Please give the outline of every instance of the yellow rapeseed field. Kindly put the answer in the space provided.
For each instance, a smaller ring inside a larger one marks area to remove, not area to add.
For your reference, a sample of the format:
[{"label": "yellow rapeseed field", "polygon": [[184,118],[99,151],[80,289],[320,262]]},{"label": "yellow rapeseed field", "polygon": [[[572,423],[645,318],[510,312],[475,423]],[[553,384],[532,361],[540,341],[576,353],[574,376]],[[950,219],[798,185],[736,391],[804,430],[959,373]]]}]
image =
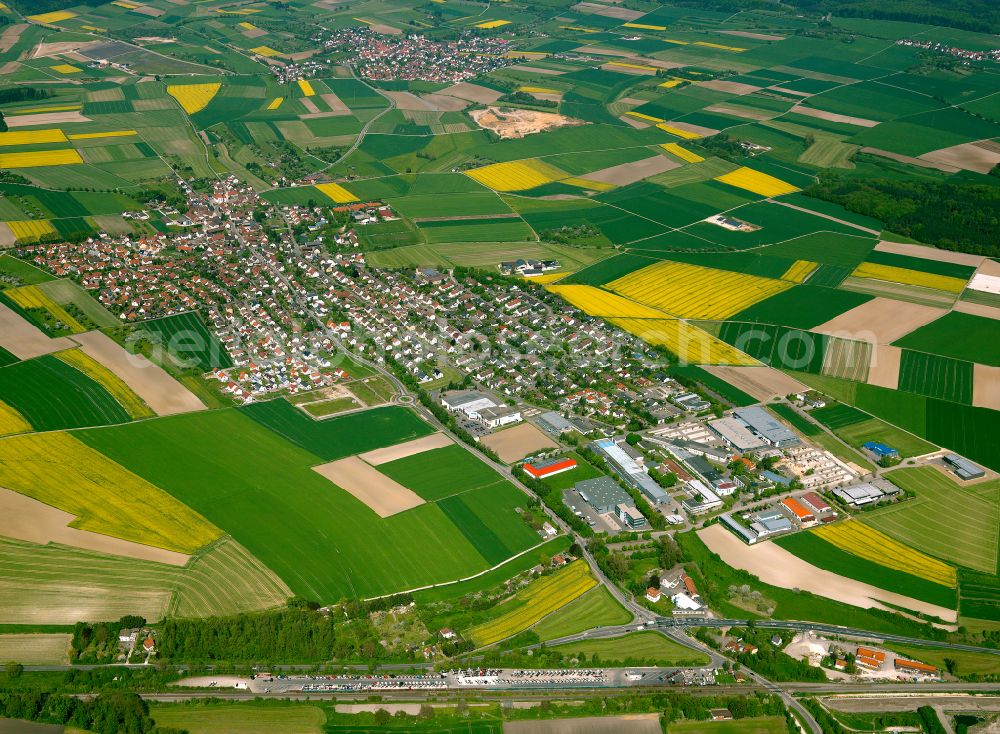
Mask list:
[{"label": "yellow rapeseed field", "polygon": [[298,79],[298,85],[304,97],[311,97],[315,95],[315,91],[312,86],[308,80]]},{"label": "yellow rapeseed field", "polygon": [[47,129],[43,130],[23,131],[10,131],[0,133],[0,146],[12,146],[55,143],[66,142],[67,138],[61,129]]},{"label": "yellow rapeseed field", "polygon": [[525,280],[532,283],[542,285],[547,285],[555,282],[569,276],[572,271],[562,271],[558,272],[553,272],[545,273],[535,276],[525,277]]},{"label": "yellow rapeseed field", "polygon": [[813,530],[819,537],[844,551],[873,562],[879,565],[907,573],[949,587],[956,587],[956,569],[950,565],[926,555],[904,544],[857,520],[854,519],[817,528]]},{"label": "yellow rapeseed field", "polygon": [[651,344],[662,346],[677,356],[682,362],[692,364],[738,365],[755,365],[759,363],[742,352],[702,330],[681,320],[675,319],[646,319],[608,318],[609,322]]},{"label": "yellow rapeseed field", "polygon": [[611,61],[606,65],[617,67],[656,72],[659,68],[652,66],[619,61]]},{"label": "yellow rapeseed field", "polygon": [[560,90],[551,88],[532,86],[520,86],[517,91],[535,94],[560,94]]},{"label": "yellow rapeseed field", "polygon": [[660,123],[656,125],[656,127],[668,133],[684,139],[696,139],[702,137],[700,134],[680,128],[674,126],[666,123]]},{"label": "yellow rapeseed field", "polygon": [[0,168],[22,168],[78,164],[82,164],[83,160],[77,151],[73,149],[41,151],[18,153],[0,153]]},{"label": "yellow rapeseed field", "polygon": [[73,134],[68,136],[69,140],[79,140],[96,139],[134,136],[139,134],[134,130],[121,130],[119,131],[113,131],[89,133]]},{"label": "yellow rapeseed field", "polygon": [[792,287],[791,282],[688,264],[665,261],[641,269],[607,284],[606,287],[631,299],[662,310],[672,315],[684,318],[716,320],[723,320],[770,296]]},{"label": "yellow rapeseed field", "polygon": [[504,20],[495,20],[491,21],[486,21],[475,25],[477,28],[486,29],[491,29],[499,27],[510,24],[510,21]]},{"label": "yellow rapeseed field", "polygon": [[503,616],[470,629],[467,635],[479,646],[490,645],[524,631],[548,615],[564,606],[595,586],[597,582],[590,574],[589,568],[583,560],[577,560],[552,575],[540,579],[516,594],[515,599],[524,603]]},{"label": "yellow rapeseed field", "polygon": [[45,310],[54,318],[60,321],[74,333],[84,333],[87,329],[60,305],[49,297],[36,286],[30,285],[8,290],[4,292],[8,298],[22,308],[36,308]]},{"label": "yellow rapeseed field", "polygon": [[634,111],[630,111],[625,114],[632,117],[643,120],[656,123],[662,123],[666,121],[662,118],[652,116],[647,114]]},{"label": "yellow rapeseed field", "polygon": [[693,45],[729,51],[738,53],[741,52],[746,51],[746,48],[732,46],[701,41],[696,41]]},{"label": "yellow rapeseed field", "polygon": [[682,147],[682,146],[676,143],[666,143],[659,146],[673,155],[689,163],[696,163],[704,161],[703,157]]},{"label": "yellow rapeseed field", "polygon": [[782,280],[798,283],[803,283],[818,267],[818,263],[812,261],[802,260],[796,260],[781,277]]},{"label": "yellow rapeseed field", "polygon": [[0,441],[0,485],[78,516],[70,525],[77,528],[184,553],[191,553],[221,537],[223,533],[204,518],[164,491],[144,480],[66,433],[51,432],[10,437]]},{"label": "yellow rapeseed field", "polygon": [[5,115],[22,115],[46,113],[57,112],[74,111],[82,109],[82,105],[55,105],[32,108],[23,108],[15,110],[6,111]]},{"label": "yellow rapeseed field", "polygon": [[27,16],[27,19],[38,23],[47,24],[55,23],[77,17],[77,14],[69,11],[55,11],[36,15]]},{"label": "yellow rapeseed field", "polygon": [[314,187],[338,204],[359,201],[358,197],[340,185],[335,183],[326,183],[322,184],[318,184]]},{"label": "yellow rapeseed field", "polygon": [[767,197],[777,196],[794,192],[800,189],[782,180],[746,167],[741,167],[736,170],[718,177],[715,180]]},{"label": "yellow rapeseed field", "polygon": [[251,23],[247,22],[241,22],[237,24],[242,28],[246,30],[253,31],[258,29]]},{"label": "yellow rapeseed field", "polygon": [[267,46],[261,46],[249,49],[254,53],[264,57],[272,57],[280,55],[280,52],[273,49]]},{"label": "yellow rapeseed field", "polygon": [[277,97],[269,103],[266,109],[269,110],[275,110],[279,108],[282,104],[284,100],[284,97]]},{"label": "yellow rapeseed field", "polygon": [[660,88],[667,88],[667,89],[675,87],[681,84],[686,80],[678,78],[673,78],[662,83],[657,86]]},{"label": "yellow rapeseed field", "polygon": [[139,3],[131,2],[128,0],[113,0],[112,5],[118,6],[127,9],[131,10],[140,7]]},{"label": "yellow rapeseed field", "polygon": [[966,280],[959,278],[912,270],[905,268],[874,263],[863,262],[851,273],[854,277],[880,280],[935,289],[951,293],[961,293],[965,288]]},{"label": "yellow rapeseed field", "polygon": [[45,235],[55,234],[56,230],[52,226],[48,220],[22,220],[20,221],[7,221],[6,223],[18,241],[34,241]]},{"label": "yellow rapeseed field", "polygon": [[530,189],[547,183],[566,178],[567,174],[558,168],[537,159],[524,159],[524,160],[493,164],[479,168],[465,171],[466,175],[494,190],[503,191],[514,191]]},{"label": "yellow rapeseed field", "polygon": [[81,68],[68,64],[60,64],[51,66],[50,68],[55,71],[62,74],[74,74],[82,72]]},{"label": "yellow rapeseed field", "polygon": [[666,26],[653,25],[637,23],[624,23],[623,27],[639,29],[662,31],[668,30]]},{"label": "yellow rapeseed field", "polygon": [[126,411],[134,419],[151,417],[155,414],[132,389],[120,378],[106,367],[79,349],[71,349],[57,353],[57,358],[80,371],[104,387]]},{"label": "yellow rapeseed field", "polygon": [[643,319],[658,319],[666,317],[664,313],[648,306],[641,304],[594,286],[583,285],[548,286],[548,290],[558,295],[580,310],[591,316],[606,317],[627,317]]},{"label": "yellow rapeseed field", "polygon": [[22,433],[30,432],[32,427],[28,421],[16,410],[4,402],[0,401],[0,436],[7,436]]},{"label": "yellow rapeseed field", "polygon": [[208,105],[221,88],[221,83],[206,83],[202,84],[169,85],[166,92],[176,99],[186,113],[191,114],[199,112]]}]

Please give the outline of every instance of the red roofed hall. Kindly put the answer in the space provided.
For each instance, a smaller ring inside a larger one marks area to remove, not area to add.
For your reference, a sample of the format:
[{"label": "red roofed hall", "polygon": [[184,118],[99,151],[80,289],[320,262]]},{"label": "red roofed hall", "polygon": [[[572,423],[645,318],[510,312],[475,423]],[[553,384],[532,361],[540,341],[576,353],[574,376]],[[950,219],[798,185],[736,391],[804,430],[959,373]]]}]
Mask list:
[{"label": "red roofed hall", "polygon": [[571,470],[577,467],[577,461],[571,458],[559,457],[561,458],[541,462],[527,463],[522,466],[525,472],[537,479],[546,478],[567,471]]},{"label": "red roofed hall", "polygon": [[793,498],[786,498],[782,500],[781,504],[793,514],[800,524],[805,525],[816,522],[816,517],[797,500]]}]

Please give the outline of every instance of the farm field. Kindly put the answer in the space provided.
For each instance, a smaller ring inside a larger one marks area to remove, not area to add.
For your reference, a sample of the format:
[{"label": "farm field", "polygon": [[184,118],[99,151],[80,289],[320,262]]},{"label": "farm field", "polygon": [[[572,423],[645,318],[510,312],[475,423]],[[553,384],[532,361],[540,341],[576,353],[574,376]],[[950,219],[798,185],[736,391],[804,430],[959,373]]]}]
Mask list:
[{"label": "farm field", "polygon": [[180,360],[181,364],[195,367],[204,373],[212,369],[232,367],[232,361],[222,344],[208,330],[199,314],[190,312],[153,320],[145,321],[139,326],[149,334],[150,340],[166,349]]},{"label": "farm field", "polygon": [[[974,488],[959,487],[947,476],[931,468],[903,468],[887,474],[893,483],[916,495],[915,499],[864,514],[862,522],[920,551],[955,564],[987,573],[996,573],[998,541],[1000,533],[1000,484],[994,482]],[[940,513],[940,507],[949,507],[948,513]]]},{"label": "farm field", "polygon": [[[256,415],[272,422],[277,414],[279,428],[299,445],[248,416],[245,410],[226,410],[187,414],[132,424],[121,430],[93,430],[80,434],[85,442],[167,491],[229,533],[298,594],[317,599],[337,599],[345,595],[371,596],[472,575],[531,545],[527,534],[511,535],[510,526],[522,521],[513,511],[513,495],[496,495],[496,503],[485,510],[462,503],[453,507],[431,502],[385,519],[311,469],[326,459],[357,453],[430,433],[431,429],[404,408],[379,409],[316,422],[282,401],[283,409]],[[491,542],[490,536],[505,535],[503,551]],[[412,548],[435,547],[435,554],[413,553]],[[322,458],[302,447],[306,445],[325,452]],[[484,544],[482,553],[466,535]],[[371,543],[373,535],[392,542]],[[326,560],[335,554],[341,561],[336,565]],[[254,408],[268,408],[272,403],[261,403]],[[488,562],[484,552],[496,560]]]},{"label": "farm field", "polygon": [[632,632],[622,637],[581,641],[550,648],[568,655],[585,654],[589,657],[598,656],[603,667],[613,665],[617,667],[640,664],[652,664],[670,666],[693,666],[704,665],[708,658],[701,653],[681,645],[654,631]]},{"label": "farm field", "polygon": [[619,604],[604,587],[597,587],[548,616],[531,628],[542,641],[560,638],[590,629],[596,626],[609,626],[626,624],[631,621],[632,615]]},{"label": "farm field", "polygon": [[68,662],[68,653],[70,645],[71,634],[0,634],[0,659],[28,665],[64,664]]},{"label": "farm field", "polygon": [[783,734],[786,730],[786,721],[780,717],[759,717],[731,721],[711,722],[703,722],[695,721],[670,724],[667,728],[667,734]]},{"label": "farm field", "polygon": [[198,705],[170,704],[159,704],[151,707],[150,714],[158,726],[187,730],[191,734],[223,734],[227,732],[246,734],[268,734],[275,731],[287,732],[291,734],[322,734],[327,718],[322,707],[305,704],[292,704],[263,706],[250,704],[215,703]]}]

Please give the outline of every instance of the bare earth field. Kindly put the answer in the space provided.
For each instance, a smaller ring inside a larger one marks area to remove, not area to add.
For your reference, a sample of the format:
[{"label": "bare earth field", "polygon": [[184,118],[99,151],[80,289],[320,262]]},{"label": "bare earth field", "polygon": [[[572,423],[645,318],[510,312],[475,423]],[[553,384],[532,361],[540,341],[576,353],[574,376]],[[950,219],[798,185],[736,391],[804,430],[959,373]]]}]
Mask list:
[{"label": "bare earth field", "polygon": [[744,95],[759,91],[761,87],[749,84],[720,80],[712,80],[701,82],[699,86],[726,93],[740,95]]},{"label": "bare earth field", "polygon": [[310,99],[306,97],[302,97],[299,101],[311,114],[318,114],[321,112],[316,104]]},{"label": "bare earth field", "polygon": [[416,110],[421,111],[428,111],[434,109],[433,103],[425,100],[409,92],[397,91],[386,91],[384,94],[394,100],[399,110],[408,111]]},{"label": "bare earth field", "polygon": [[320,95],[320,98],[330,107],[331,111],[341,113],[345,115],[351,114],[348,106],[334,93],[325,93]]},{"label": "bare earth field", "polygon": [[913,157],[877,148],[869,147],[862,147],[861,152],[920,167],[934,169],[949,173],[955,173],[961,169],[948,164],[931,161],[926,159]]},{"label": "bare earth field", "polygon": [[387,517],[423,504],[424,500],[411,490],[397,483],[357,457],[350,457],[313,467],[315,471],[362,502],[381,517]]},{"label": "bare earth field", "polygon": [[[16,244],[16,237],[6,222],[0,222],[0,248],[11,247]],[[0,74],[4,73],[2,69],[0,69]]]},{"label": "bare earth field", "polygon": [[804,106],[798,105],[789,110],[792,112],[832,122],[837,122],[851,124],[863,127],[874,127],[879,124],[878,121],[858,117],[848,116]]},{"label": "bare earth field", "polygon": [[357,457],[372,466],[376,466],[403,458],[452,445],[451,439],[445,433],[435,433],[435,434],[392,446],[367,452]]},{"label": "bare earth field", "polygon": [[1000,367],[990,366],[974,363],[974,379],[973,406],[984,407],[1000,411]]},{"label": "bare earth field", "polygon": [[745,119],[758,120],[769,120],[776,116],[776,113],[769,113],[764,111],[752,110],[748,108],[741,108],[725,105],[713,105],[704,109],[708,112],[715,112]]},{"label": "bare earth field", "polygon": [[19,39],[21,34],[29,25],[24,23],[9,25],[0,36],[0,52],[6,52],[10,51]]},{"label": "bare earth field", "polygon": [[0,639],[0,660],[7,661],[13,661],[26,665],[64,664],[68,662],[68,653],[72,634],[1,634]]},{"label": "bare earth field", "polygon": [[923,160],[939,163],[970,171],[987,174],[1000,162],[1000,154],[996,151],[981,146],[977,143],[967,143],[937,150],[918,156]]},{"label": "bare earth field", "polygon": [[680,164],[660,155],[656,155],[644,160],[617,165],[586,174],[581,178],[622,186],[630,184],[660,173],[680,167]]},{"label": "bare earth field", "polygon": [[83,351],[109,369],[120,378],[159,416],[204,410],[206,406],[197,397],[160,367],[139,354],[134,356],[102,332],[94,331],[74,336],[73,340],[80,344]]},{"label": "bare earth field", "polygon": [[717,554],[730,566],[745,570],[759,577],[763,582],[786,589],[799,589],[862,608],[885,608],[880,600],[908,609],[936,616],[949,622],[957,621],[956,611],[877,588],[815,567],[773,543],[765,542],[749,547],[720,523],[698,531],[699,536],[709,549]]},{"label": "bare earth field", "polygon": [[454,96],[450,96],[440,93],[430,94],[419,95],[420,98],[430,106],[420,109],[430,109],[436,111],[460,111],[466,108],[469,104],[467,100]]},{"label": "bare earth field", "polygon": [[728,35],[766,41],[780,41],[785,40],[786,37],[782,36],[747,31],[729,30],[723,30],[718,32]]},{"label": "bare earth field", "polygon": [[587,124],[583,121],[563,116],[558,114],[511,108],[499,108],[490,106],[484,110],[475,110],[469,113],[477,124],[498,134],[501,139],[521,138],[527,135],[565,126],[573,126]]},{"label": "bare earth field", "polygon": [[0,304],[0,346],[21,359],[27,359],[74,347],[76,343],[64,337],[52,339],[36,327],[25,320],[17,313],[5,305]]},{"label": "bare earth field", "polygon": [[610,7],[604,4],[588,2],[582,2],[572,7],[572,9],[585,14],[594,14],[606,17],[618,19],[626,21],[633,21],[643,16],[645,12],[619,7]]},{"label": "bare earth field", "polygon": [[867,382],[870,384],[895,390],[898,386],[902,349],[885,344],[879,344],[872,350],[871,361]]},{"label": "bare earth field", "polygon": [[953,310],[964,313],[1000,320],[1000,308],[987,305],[964,301],[957,301],[954,306]]},{"label": "bare earth field", "polygon": [[982,256],[945,250],[923,245],[890,242],[882,240],[873,248],[878,251],[939,261],[979,267],[986,258]]},{"label": "bare earth field", "polygon": [[0,488],[0,534],[7,537],[42,544],[55,543],[98,552],[179,566],[184,566],[191,558],[187,555],[92,532],[69,527],[76,516],[45,504],[32,498],[4,488]]},{"label": "bare earth field", "polygon": [[511,428],[483,437],[480,442],[495,452],[504,463],[511,463],[540,450],[557,447],[556,443],[540,430],[531,424],[527,423],[522,423]]},{"label": "bare earth field", "polygon": [[55,125],[92,122],[92,120],[83,116],[79,111],[69,111],[65,112],[55,112],[25,115],[7,118],[8,127],[13,128],[47,125]]},{"label": "bare earth field", "polygon": [[719,131],[714,129],[688,123],[678,121],[674,121],[669,124],[673,127],[704,137],[709,137],[718,133]]},{"label": "bare earth field", "polygon": [[439,91],[438,94],[444,95],[483,104],[488,104],[496,101],[503,93],[488,88],[466,82],[461,82]]},{"label": "bare earth field", "polygon": [[661,731],[658,714],[637,714],[609,717],[595,717],[553,720],[527,721],[513,721],[504,723],[504,734],[659,734]]},{"label": "bare earth field", "polygon": [[[922,706],[939,706],[949,711],[976,712],[1000,712],[1000,697],[979,695],[951,694],[936,696],[920,696],[904,695],[894,696],[885,693],[877,696],[860,696],[852,695],[825,697],[823,703],[838,711],[857,713],[868,712],[913,711]],[[976,729],[982,734],[991,734],[995,729]]]},{"label": "bare earth field", "polygon": [[739,367],[712,365],[706,365],[701,368],[720,378],[761,401],[765,401],[776,396],[782,396],[808,390],[806,386],[780,371],[767,366],[745,366]]},{"label": "bare earth field", "polygon": [[824,333],[851,339],[867,341],[877,344],[888,344],[943,315],[943,311],[934,307],[877,297],[810,330],[816,333]]},{"label": "bare earth field", "polygon": [[644,129],[652,126],[648,122],[626,115],[622,115],[618,118],[634,128],[639,129]]}]

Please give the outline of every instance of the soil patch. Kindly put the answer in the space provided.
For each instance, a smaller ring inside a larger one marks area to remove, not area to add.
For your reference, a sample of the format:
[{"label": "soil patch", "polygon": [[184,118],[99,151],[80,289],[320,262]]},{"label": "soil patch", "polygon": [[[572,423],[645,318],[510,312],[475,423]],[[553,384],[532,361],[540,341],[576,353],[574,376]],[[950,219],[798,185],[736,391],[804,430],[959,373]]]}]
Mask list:
[{"label": "soil patch", "polygon": [[947,164],[934,162],[920,158],[916,158],[876,148],[868,147],[862,147],[861,152],[920,167],[934,169],[950,173],[959,172],[959,168]]},{"label": "soil patch", "polygon": [[344,114],[350,114],[351,112],[348,106],[334,93],[325,93],[318,96],[327,104],[331,111]]},{"label": "soil patch", "polygon": [[872,350],[871,359],[867,382],[870,384],[895,390],[898,386],[902,349],[885,344],[879,344]]},{"label": "soil patch", "polygon": [[109,369],[120,378],[159,416],[198,411],[206,408],[202,401],[160,367],[141,355],[133,355],[101,331],[94,331],[73,336],[72,339],[80,344],[83,351]]},{"label": "soil patch", "polygon": [[592,14],[629,21],[632,21],[642,17],[646,14],[641,11],[632,10],[620,7],[611,7],[605,4],[589,2],[579,2],[570,9],[585,14]]},{"label": "soil patch", "polygon": [[877,297],[844,313],[827,322],[812,329],[813,332],[830,334],[850,339],[866,341],[876,344],[889,344],[916,329],[943,315],[943,310],[929,306]]},{"label": "soil patch", "polygon": [[714,129],[688,123],[679,121],[673,121],[669,123],[671,127],[686,131],[703,137],[709,137],[717,134],[719,130]]},{"label": "soil patch", "polygon": [[90,118],[85,117],[78,111],[67,111],[65,112],[58,112],[13,116],[6,119],[7,124],[9,128],[13,128],[35,126],[54,126],[63,124],[82,123],[93,122]]},{"label": "soil patch", "polygon": [[931,260],[979,267],[987,259],[983,256],[945,250],[923,245],[900,243],[885,241],[880,241],[874,249],[878,251],[915,257]]},{"label": "soil patch", "polygon": [[20,359],[27,359],[74,347],[75,343],[67,338],[63,337],[53,339],[5,305],[0,304],[0,346],[10,352]]},{"label": "soil patch", "polygon": [[107,554],[163,563],[176,566],[185,566],[190,559],[188,555],[141,544],[93,532],[80,530],[69,526],[77,517],[32,498],[4,488],[0,488],[0,535],[20,540],[41,544],[54,543]]},{"label": "soil patch", "polygon": [[564,126],[572,126],[588,124],[584,121],[567,117],[560,114],[513,108],[500,108],[491,106],[483,110],[475,110],[469,113],[477,124],[498,134],[501,139],[523,138],[528,135]]},{"label": "soil patch", "polygon": [[964,313],[1000,320],[1000,308],[992,306],[965,301],[957,301],[954,306],[953,310]]},{"label": "soil patch", "polygon": [[0,36],[0,52],[9,52],[18,41],[22,32],[28,27],[28,24],[13,24],[6,28]]},{"label": "soil patch", "polygon": [[712,112],[747,119],[760,121],[761,120],[768,120],[773,118],[777,115],[765,111],[746,108],[733,107],[725,105],[714,105],[706,108],[706,112]]},{"label": "soil patch", "polygon": [[4,248],[13,247],[18,240],[6,222],[0,222],[0,248]]},{"label": "soil patch", "polygon": [[484,437],[479,441],[495,452],[504,463],[511,463],[543,449],[557,448],[557,444],[536,427],[528,423],[521,424]]},{"label": "soil patch", "polygon": [[632,127],[638,129],[644,129],[650,127],[650,123],[628,115],[622,115],[618,118]]},{"label": "soil patch", "polygon": [[409,92],[401,91],[386,91],[384,94],[394,100],[398,109],[405,111],[411,111],[415,110],[422,111],[428,111],[434,109],[433,103],[427,101]]},{"label": "soil patch", "polygon": [[996,410],[1000,410],[1000,367],[990,366],[974,363],[974,381],[973,402],[974,406],[990,408]]},{"label": "soil patch", "polygon": [[885,601],[903,608],[936,616],[948,622],[957,621],[956,611],[884,590],[813,566],[772,542],[764,542],[751,546],[746,545],[723,525],[717,524],[698,531],[698,535],[710,550],[716,553],[730,566],[750,572],[766,583],[786,589],[798,589],[863,608],[887,608],[880,602]]},{"label": "soil patch", "polygon": [[358,457],[350,457],[313,467],[315,471],[362,502],[381,517],[387,517],[423,504],[424,500],[411,490],[399,484],[387,476],[381,473]]},{"label": "soil patch", "polygon": [[742,83],[723,80],[709,80],[699,84],[699,86],[711,89],[717,91],[739,95],[745,95],[758,91],[763,87]]},{"label": "soil patch", "polygon": [[747,366],[737,367],[713,365],[704,365],[703,369],[720,378],[761,401],[766,401],[776,396],[780,396],[807,391],[808,387],[780,371],[767,366]]},{"label": "soil patch", "polygon": [[100,45],[103,42],[97,41],[72,41],[68,42],[57,42],[41,43],[36,46],[32,54],[31,58],[42,58],[53,57],[68,53],[86,50],[94,46]]},{"label": "soil patch", "polygon": [[718,31],[727,35],[765,41],[782,41],[787,39],[783,36],[745,31],[729,30]]},{"label": "soil patch", "polygon": [[315,114],[320,114],[321,112],[315,102],[310,99],[311,98],[303,97],[298,100],[310,113]]},{"label": "soil patch", "polygon": [[657,714],[633,714],[610,717],[595,717],[564,719],[511,721],[504,724],[504,734],[659,734],[661,730]]},{"label": "soil patch", "polygon": [[443,94],[426,94],[419,97],[431,106],[429,108],[435,111],[460,111],[465,109],[469,104],[467,100],[460,98]]},{"label": "soil patch", "polygon": [[477,103],[486,104],[494,102],[501,97],[503,93],[486,87],[466,82],[461,82],[439,91],[438,94],[449,96]]},{"label": "soil patch", "polygon": [[923,160],[955,167],[961,169],[987,174],[1000,162],[1000,152],[983,147],[976,143],[966,143],[937,150],[918,156]]},{"label": "soil patch", "polygon": [[445,433],[436,433],[431,435],[396,445],[364,453],[358,457],[370,465],[375,466],[432,450],[452,445],[452,441]]},{"label": "soil patch", "polygon": [[818,119],[849,124],[867,128],[874,127],[880,123],[874,120],[834,113],[805,106],[797,105],[789,111]]},{"label": "soil patch", "polygon": [[657,174],[661,173],[680,167],[681,164],[670,160],[665,156],[656,155],[643,160],[622,164],[586,174],[581,177],[590,180],[622,186],[630,184]]}]

